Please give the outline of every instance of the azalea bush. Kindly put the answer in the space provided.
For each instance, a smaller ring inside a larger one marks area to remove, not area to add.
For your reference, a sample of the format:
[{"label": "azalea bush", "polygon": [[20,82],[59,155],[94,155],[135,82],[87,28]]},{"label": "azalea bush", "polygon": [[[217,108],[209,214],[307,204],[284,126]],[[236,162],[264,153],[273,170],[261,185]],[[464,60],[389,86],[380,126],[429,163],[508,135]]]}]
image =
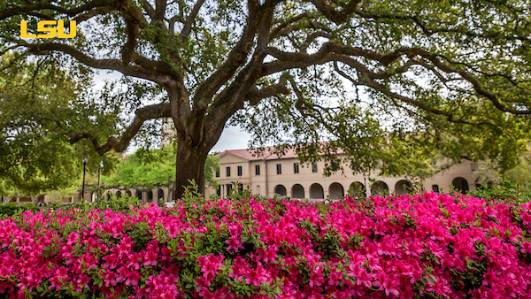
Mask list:
[{"label": "azalea bush", "polygon": [[178,201],[174,208],[166,209],[153,206],[122,211],[71,208],[55,210],[27,211],[0,221],[0,297],[56,297],[205,298],[228,298],[251,297],[256,298],[389,297],[412,298],[521,298],[531,296],[530,203],[508,204],[466,196],[426,193],[421,195],[362,199],[347,199],[329,204],[270,199],[206,200],[196,198]]}]

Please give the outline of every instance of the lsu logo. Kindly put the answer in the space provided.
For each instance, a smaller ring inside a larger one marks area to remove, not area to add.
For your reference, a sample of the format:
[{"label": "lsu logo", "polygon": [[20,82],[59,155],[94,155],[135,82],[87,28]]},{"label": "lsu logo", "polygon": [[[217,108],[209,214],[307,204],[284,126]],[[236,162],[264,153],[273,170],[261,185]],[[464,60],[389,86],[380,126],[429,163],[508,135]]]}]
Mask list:
[{"label": "lsu logo", "polygon": [[53,20],[45,20],[37,22],[37,30],[38,34],[32,34],[28,33],[28,22],[23,20],[22,20],[20,24],[20,37],[26,39],[53,39],[51,38],[68,39],[75,38],[77,34],[76,21],[70,21],[69,31],[67,34],[65,31],[65,22],[62,20],[57,21]]}]

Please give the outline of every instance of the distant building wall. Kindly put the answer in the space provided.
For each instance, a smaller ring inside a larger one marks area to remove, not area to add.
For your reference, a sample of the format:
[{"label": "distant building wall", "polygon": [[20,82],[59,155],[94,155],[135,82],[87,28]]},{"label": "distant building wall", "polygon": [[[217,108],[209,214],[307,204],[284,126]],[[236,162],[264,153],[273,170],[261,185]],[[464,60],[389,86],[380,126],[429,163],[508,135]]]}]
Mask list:
[{"label": "distant building wall", "polygon": [[228,150],[218,154],[220,159],[219,170],[217,179],[220,185],[219,189],[215,190],[211,187],[206,190],[206,195],[217,194],[223,197],[228,197],[231,189],[236,188],[236,183],[256,194],[267,196],[272,196],[276,194],[293,198],[299,197],[304,193],[304,198],[317,199],[332,199],[343,198],[353,183],[359,186],[363,185],[365,195],[386,193],[393,194],[399,194],[406,193],[414,186],[426,191],[447,192],[451,190],[462,189],[466,191],[475,189],[478,178],[481,174],[478,170],[478,163],[466,160],[458,164],[454,164],[419,183],[402,176],[393,177],[386,176],[355,174],[345,164],[343,171],[339,171],[329,176],[325,176],[323,171],[325,167],[324,161],[319,161],[314,164],[303,164],[299,162],[294,152],[289,152],[284,156],[271,155],[263,157],[255,157],[249,151],[241,150]]}]

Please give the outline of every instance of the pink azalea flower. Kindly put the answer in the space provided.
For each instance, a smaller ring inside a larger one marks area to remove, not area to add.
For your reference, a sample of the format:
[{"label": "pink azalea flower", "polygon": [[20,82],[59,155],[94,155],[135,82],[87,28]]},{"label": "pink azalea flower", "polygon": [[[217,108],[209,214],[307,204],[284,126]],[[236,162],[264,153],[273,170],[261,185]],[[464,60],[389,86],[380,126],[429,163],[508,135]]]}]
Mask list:
[{"label": "pink azalea flower", "polygon": [[214,279],[218,271],[223,265],[224,256],[223,255],[219,255],[209,254],[209,255],[198,257],[198,262],[201,268],[202,273],[202,277],[208,282],[208,284]]}]

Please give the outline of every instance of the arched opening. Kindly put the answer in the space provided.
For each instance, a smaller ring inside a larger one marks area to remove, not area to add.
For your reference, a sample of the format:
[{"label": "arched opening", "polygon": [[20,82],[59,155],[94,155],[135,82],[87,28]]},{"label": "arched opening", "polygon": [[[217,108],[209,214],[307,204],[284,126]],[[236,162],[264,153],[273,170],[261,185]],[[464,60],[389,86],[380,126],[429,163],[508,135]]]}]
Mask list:
[{"label": "arched opening", "polygon": [[117,191],[115,194],[116,199],[117,198],[121,198],[122,196],[122,195],[121,191]]},{"label": "arched opening", "polygon": [[453,190],[458,191],[456,192],[464,193],[468,191],[469,191],[469,187],[468,183],[466,179],[462,177],[457,177],[452,180],[452,184]]},{"label": "arched opening", "polygon": [[126,194],[128,197],[132,197],[132,193],[129,189],[128,191],[127,189]]},{"label": "arched opening", "polygon": [[175,201],[174,197],[175,193],[174,188],[170,186],[168,189],[167,200],[170,201]]},{"label": "arched opening", "polygon": [[226,184],[226,197],[230,197],[232,194],[233,185],[232,183],[230,184]]},{"label": "arched opening", "polygon": [[153,191],[151,190],[149,190],[145,193],[147,193],[146,196],[148,202],[152,202],[153,200]]},{"label": "arched opening", "polygon": [[285,197],[287,195],[287,191],[285,186],[280,184],[275,186],[274,191],[275,195],[282,196],[280,197]]},{"label": "arched opening", "polygon": [[300,184],[296,184],[292,186],[292,190],[291,192],[292,196],[290,197],[297,199],[304,199],[305,197],[305,192],[304,187]]},{"label": "arched opening", "polygon": [[414,191],[413,189],[413,185],[410,181],[406,180],[399,180],[395,185],[395,194],[399,195],[412,193]]},{"label": "arched opening", "polygon": [[385,182],[381,181],[375,181],[371,186],[371,194],[374,195],[380,195],[385,196],[389,194],[389,188],[387,184]]},{"label": "arched opening", "polygon": [[158,188],[160,189],[157,190],[157,200],[162,200],[166,199],[164,197],[164,193],[163,189]]},{"label": "arched opening", "polygon": [[110,200],[111,198],[111,193],[109,192],[107,192],[105,196],[106,200]]},{"label": "arched opening", "polygon": [[142,199],[142,192],[140,190],[136,189],[135,188],[134,193],[135,197],[140,200]]},{"label": "arched opening", "polygon": [[324,192],[323,188],[320,184],[316,183],[315,183],[310,186],[310,199],[324,199]]},{"label": "arched opening", "polygon": [[[45,195],[43,194],[41,194],[36,197],[36,204],[38,207],[42,207],[46,206]],[[92,199],[92,196],[93,192],[91,192],[90,194],[89,203]]]},{"label": "arched opening", "polygon": [[354,182],[350,184],[348,192],[349,195],[355,197],[365,197],[366,195],[366,189],[363,183],[359,182]]},{"label": "arched opening", "polygon": [[334,182],[329,187],[329,198],[335,200],[344,198],[344,189],[342,185],[340,183]]},{"label": "arched opening", "polygon": [[435,184],[433,184],[432,187],[432,192],[439,193],[440,191],[439,185]]}]

